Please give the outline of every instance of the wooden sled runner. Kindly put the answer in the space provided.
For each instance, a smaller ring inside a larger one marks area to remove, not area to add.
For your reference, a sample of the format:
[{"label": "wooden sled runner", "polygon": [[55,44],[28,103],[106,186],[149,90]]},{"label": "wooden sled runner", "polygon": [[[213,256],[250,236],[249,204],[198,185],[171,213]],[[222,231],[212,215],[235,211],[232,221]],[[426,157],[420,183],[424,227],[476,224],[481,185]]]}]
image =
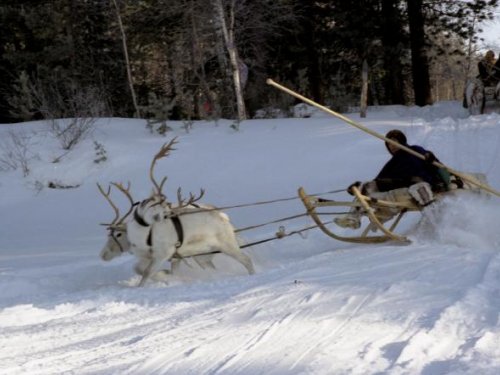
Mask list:
[{"label": "wooden sled runner", "polygon": [[[322,231],[329,236],[340,241],[355,243],[380,243],[388,241],[394,241],[402,243],[410,243],[409,239],[394,233],[395,229],[401,220],[405,213],[413,211],[422,211],[421,207],[411,200],[407,200],[399,202],[375,199],[362,194],[356,186],[352,189],[357,201],[341,201],[325,200],[307,194],[303,187],[299,187],[298,193],[309,215]],[[355,207],[360,209],[361,214],[369,218],[369,223],[359,236],[343,236],[335,233],[324,223],[320,217],[323,214],[316,209],[324,207],[346,207],[350,208]],[[391,224],[386,227],[379,216],[381,212],[388,209],[392,210],[395,219]],[[369,232],[382,232],[376,235]]]}]

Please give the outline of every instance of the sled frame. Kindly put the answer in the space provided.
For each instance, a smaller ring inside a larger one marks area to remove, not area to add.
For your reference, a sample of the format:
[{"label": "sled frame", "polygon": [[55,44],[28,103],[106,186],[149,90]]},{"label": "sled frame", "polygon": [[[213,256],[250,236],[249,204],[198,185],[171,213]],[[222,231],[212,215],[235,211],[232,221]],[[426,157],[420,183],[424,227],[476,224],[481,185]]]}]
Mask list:
[{"label": "sled frame", "polygon": [[[421,211],[421,208],[412,202],[398,202],[375,199],[362,194],[357,187],[353,187],[353,193],[358,200],[349,202],[345,201],[321,200],[314,196],[307,195],[303,187],[298,188],[298,194],[306,209],[307,213],[323,232],[334,239],[345,242],[366,244],[393,241],[400,243],[409,243],[411,242],[407,237],[399,235],[393,232],[400,222],[405,213],[413,211]],[[320,218],[321,213],[316,210],[321,207],[357,207],[361,209],[361,214],[369,218],[369,222],[360,235],[356,236],[345,236],[337,234],[330,229]],[[375,213],[377,208],[385,208],[390,208],[397,209],[399,212],[395,214],[396,217],[392,223],[386,227],[377,217]],[[369,235],[369,232],[374,229],[382,234],[374,235]]]}]

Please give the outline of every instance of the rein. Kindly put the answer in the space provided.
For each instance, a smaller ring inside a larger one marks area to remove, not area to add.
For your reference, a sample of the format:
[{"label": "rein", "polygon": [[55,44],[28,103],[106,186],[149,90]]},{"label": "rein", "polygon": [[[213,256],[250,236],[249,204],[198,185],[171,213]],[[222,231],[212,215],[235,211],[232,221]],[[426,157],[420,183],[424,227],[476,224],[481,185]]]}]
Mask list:
[{"label": "rein", "polygon": [[286,234],[285,229],[282,225],[279,229],[279,230],[274,237],[269,238],[257,241],[240,246],[241,249],[255,245],[261,244],[267,242],[277,239],[281,239],[295,234],[300,234],[303,232],[319,227],[319,225],[312,225],[299,230],[292,231],[287,233]]},{"label": "rein", "polygon": [[237,233],[265,226],[271,224],[278,223],[284,221],[302,217],[309,215],[306,213],[302,214],[300,214],[287,217],[280,219],[278,219],[264,223],[250,226],[242,228],[237,229],[233,232]]},{"label": "rein", "polygon": [[[288,201],[300,199],[297,195],[292,197],[280,198],[273,200],[263,201],[259,201],[251,203],[241,204],[231,206],[227,206],[210,208],[204,208],[200,207],[200,208],[196,210],[192,210],[178,213],[179,216],[193,214],[201,212],[219,211],[232,209],[236,208],[240,208],[256,206]],[[346,191],[344,187],[343,189],[339,189],[320,193],[313,194],[316,196],[338,193]]]}]

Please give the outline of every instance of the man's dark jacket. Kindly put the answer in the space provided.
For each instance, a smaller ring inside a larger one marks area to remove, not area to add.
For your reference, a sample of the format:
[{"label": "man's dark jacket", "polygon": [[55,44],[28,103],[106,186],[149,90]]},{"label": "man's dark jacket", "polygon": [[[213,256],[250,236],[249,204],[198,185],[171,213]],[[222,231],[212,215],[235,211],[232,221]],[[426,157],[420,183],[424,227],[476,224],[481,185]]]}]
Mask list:
[{"label": "man's dark jacket", "polygon": [[[434,189],[441,181],[436,167],[427,162],[412,155],[403,150],[399,149],[394,153],[392,157],[384,166],[375,179],[379,191],[383,192],[399,188],[406,187],[418,182],[424,181],[429,183]],[[414,145],[415,146],[406,146],[423,155],[429,152],[422,147]]]}]

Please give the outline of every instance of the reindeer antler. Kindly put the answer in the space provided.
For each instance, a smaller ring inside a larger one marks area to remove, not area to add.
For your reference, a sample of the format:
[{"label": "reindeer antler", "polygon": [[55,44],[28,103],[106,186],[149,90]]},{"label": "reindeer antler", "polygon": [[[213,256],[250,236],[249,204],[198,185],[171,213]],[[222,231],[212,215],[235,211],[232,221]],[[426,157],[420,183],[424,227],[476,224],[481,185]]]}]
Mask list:
[{"label": "reindeer antler", "polygon": [[181,190],[180,186],[177,191],[178,207],[176,208],[181,208],[186,207],[201,199],[204,195],[205,192],[204,189],[200,189],[200,193],[197,197],[195,196],[191,193],[189,193],[189,198],[186,203],[185,201],[186,200],[182,198]]},{"label": "reindeer antler", "polygon": [[160,183],[157,182],[154,177],[154,168],[158,160],[165,157],[169,155],[171,151],[176,150],[172,147],[177,143],[177,136],[169,142],[164,144],[159,151],[154,157],[151,163],[150,168],[149,175],[152,182],[156,190],[156,192],[160,197],[164,198],[162,191],[163,186],[167,179],[166,175],[163,179],[162,179]]},{"label": "reindeer antler", "polygon": [[110,197],[111,190],[111,186],[108,186],[108,189],[107,194],[99,183],[97,183],[97,186],[100,192],[105,198],[111,206],[113,209],[115,213],[115,217],[111,223],[109,224],[103,224],[108,226],[112,226],[118,221],[119,217],[119,210],[117,206],[113,203]]},{"label": "reindeer antler", "polygon": [[127,187],[125,188],[122,183],[118,183],[112,182],[111,184],[114,186],[126,196],[130,203],[130,207],[126,214],[118,221],[118,224],[120,224],[129,216],[132,211],[135,205],[134,201],[130,193],[130,189],[131,185],[129,181],[127,184]]}]

